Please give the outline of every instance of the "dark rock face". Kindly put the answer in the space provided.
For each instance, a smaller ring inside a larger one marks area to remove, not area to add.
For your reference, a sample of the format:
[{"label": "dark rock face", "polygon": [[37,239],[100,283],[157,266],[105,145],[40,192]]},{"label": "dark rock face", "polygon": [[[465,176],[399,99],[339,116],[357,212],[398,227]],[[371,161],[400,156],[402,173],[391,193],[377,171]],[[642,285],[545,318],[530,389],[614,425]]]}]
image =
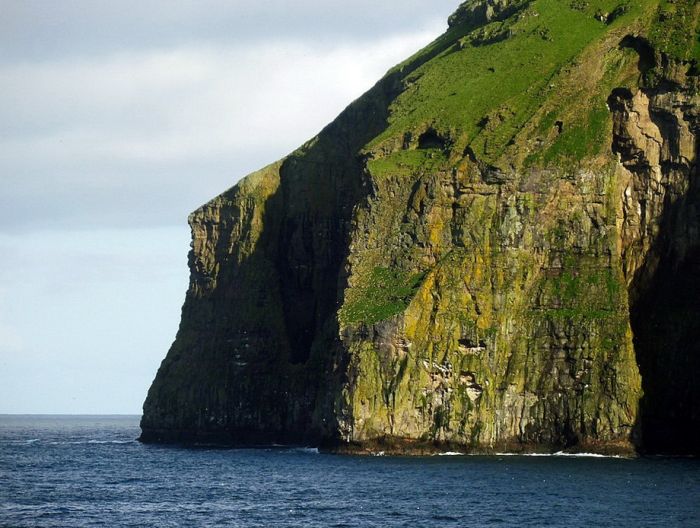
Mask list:
[{"label": "dark rock face", "polygon": [[615,138],[623,164],[633,174],[626,200],[635,211],[628,215],[629,233],[637,231],[629,241],[627,262],[635,271],[631,276],[631,321],[637,358],[642,376],[644,395],[641,401],[640,418],[644,452],[697,453],[700,445],[700,387],[693,381],[700,369],[700,188],[697,174],[699,115],[696,90],[686,87],[682,76],[674,78],[671,73],[666,84],[640,93],[648,94],[647,108],[640,112],[635,106],[635,97],[625,97]]},{"label": "dark rock face", "polygon": [[[251,175],[192,214],[191,277],[179,332],[148,393],[142,421],[142,441],[233,444],[306,443],[343,451],[425,452],[436,449],[537,451],[566,449],[625,454],[635,448],[655,452],[698,453],[700,393],[697,384],[700,331],[700,193],[697,180],[699,83],[693,60],[665,47],[653,20],[672,21],[650,0],[598,22],[597,3],[541,7],[540,2],[466,1],[451,18],[449,32],[387,75],[312,140],[281,161]],[[681,2],[682,23],[695,29],[699,8]],[[500,66],[514,59],[528,65],[512,71]],[[589,32],[571,33],[571,24],[578,24]],[[529,78],[532,68],[548,68]]]},{"label": "dark rock face", "polygon": [[464,25],[471,28],[476,28],[485,25],[494,20],[503,20],[527,7],[531,0],[488,0],[477,2],[463,2],[456,11],[449,17],[448,22],[449,27]]},{"label": "dark rock face", "polygon": [[384,123],[394,81],[389,77],[376,87],[377,97],[355,102],[317,138],[291,156],[252,175],[243,182],[194,212],[189,219],[194,239],[189,257],[191,279],[177,338],[160,369],[144,407],[142,440],[249,444],[290,443],[317,443],[334,431],[333,388],[338,386],[342,359],[337,341],[338,327],[335,314],[344,283],[341,266],[347,256],[350,218],[354,205],[366,191],[359,149]]}]

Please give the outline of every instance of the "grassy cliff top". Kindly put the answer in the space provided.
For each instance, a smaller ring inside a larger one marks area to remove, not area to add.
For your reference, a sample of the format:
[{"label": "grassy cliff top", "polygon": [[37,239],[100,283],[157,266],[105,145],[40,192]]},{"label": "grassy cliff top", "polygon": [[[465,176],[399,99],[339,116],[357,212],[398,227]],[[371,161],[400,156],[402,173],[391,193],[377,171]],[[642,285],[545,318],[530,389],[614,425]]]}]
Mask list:
[{"label": "grassy cliff top", "polygon": [[515,169],[525,164],[549,165],[559,163],[562,158],[582,159],[593,156],[606,149],[604,139],[610,133],[606,100],[613,87],[639,84],[638,54],[622,41],[628,35],[643,39],[655,52],[686,63],[691,71],[700,59],[700,44],[698,40],[698,16],[700,5],[693,0],[494,0],[470,1],[462,4],[451,18],[448,31],[427,47],[393,69],[387,74],[401,76],[403,91],[390,105],[387,127],[364,148],[374,159],[387,158],[374,166],[374,173],[401,172],[426,161],[399,151],[420,145],[421,136],[427,132],[432,136],[432,147],[446,153],[454,163],[467,155],[489,164],[508,165]]},{"label": "grassy cliff top", "polygon": [[[614,87],[636,88],[658,77],[660,59],[669,59],[683,66],[689,75],[698,76],[700,65],[700,3],[695,0],[469,0],[461,4],[450,18],[448,30],[433,42],[393,68],[375,86],[345,109],[340,116],[290,156],[291,161],[327,164],[329,155],[348,159],[362,153],[370,160],[369,167],[373,176],[412,174],[455,167],[467,158],[511,172],[526,167],[561,167],[564,162],[582,163],[608,154],[611,125],[607,99]],[[641,41],[654,55],[655,65],[644,62],[635,46]]]}]

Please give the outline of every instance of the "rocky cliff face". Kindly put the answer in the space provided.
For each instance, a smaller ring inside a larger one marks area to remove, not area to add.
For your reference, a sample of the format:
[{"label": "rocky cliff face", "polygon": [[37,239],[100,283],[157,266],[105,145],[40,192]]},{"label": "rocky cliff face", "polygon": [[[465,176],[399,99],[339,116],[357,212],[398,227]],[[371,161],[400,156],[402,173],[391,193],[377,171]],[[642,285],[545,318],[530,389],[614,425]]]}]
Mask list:
[{"label": "rocky cliff face", "polygon": [[284,159],[248,177],[189,216],[193,237],[190,259],[191,279],[178,334],[149,392],[142,421],[143,441],[231,443],[316,443],[335,450],[421,452],[450,447],[480,451],[576,449],[626,453],[635,447],[655,451],[697,452],[700,441],[700,392],[694,380],[700,371],[700,202],[696,163],[698,151],[698,7],[693,0],[672,2],[469,0],[455,12],[443,37],[392,70],[315,138]]}]

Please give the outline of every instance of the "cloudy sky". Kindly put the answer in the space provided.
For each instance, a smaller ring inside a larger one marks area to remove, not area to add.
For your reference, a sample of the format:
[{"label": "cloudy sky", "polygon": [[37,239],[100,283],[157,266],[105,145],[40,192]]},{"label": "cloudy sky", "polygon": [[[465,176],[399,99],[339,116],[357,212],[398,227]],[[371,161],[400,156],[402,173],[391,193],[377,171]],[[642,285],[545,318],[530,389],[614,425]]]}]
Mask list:
[{"label": "cloudy sky", "polygon": [[445,29],[448,15],[457,7],[458,0],[387,0],[380,4],[367,0],[210,0],[206,1],[0,0],[0,255],[0,413],[140,413],[146,391],[175,334],[187,284],[188,213],[253,170],[283,156],[310,137],[371,86],[389,68],[432,40]]}]

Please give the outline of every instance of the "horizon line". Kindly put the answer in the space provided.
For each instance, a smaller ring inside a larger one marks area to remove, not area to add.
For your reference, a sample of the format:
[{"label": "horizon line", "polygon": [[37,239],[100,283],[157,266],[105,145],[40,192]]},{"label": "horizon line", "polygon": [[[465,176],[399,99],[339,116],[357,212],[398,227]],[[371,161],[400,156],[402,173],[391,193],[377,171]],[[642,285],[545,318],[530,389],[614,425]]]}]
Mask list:
[{"label": "horizon line", "polygon": [[0,413],[0,417],[7,416],[130,416],[128,417],[137,416],[142,416],[143,413],[136,414],[128,413]]}]

